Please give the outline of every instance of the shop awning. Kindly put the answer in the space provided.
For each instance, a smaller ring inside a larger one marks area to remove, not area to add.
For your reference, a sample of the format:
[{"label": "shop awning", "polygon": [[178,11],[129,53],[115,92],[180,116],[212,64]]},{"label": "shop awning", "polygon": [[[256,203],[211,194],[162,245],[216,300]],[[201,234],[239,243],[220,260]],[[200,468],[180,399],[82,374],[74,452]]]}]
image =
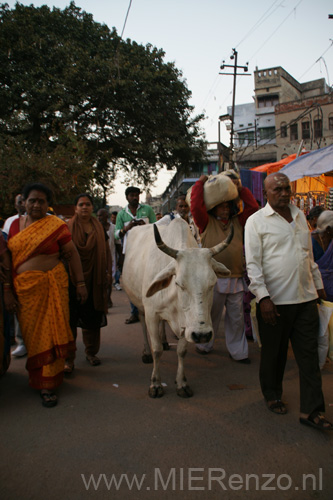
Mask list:
[{"label": "shop awning", "polygon": [[291,182],[305,177],[318,177],[322,174],[326,174],[329,172],[333,171],[333,144],[324,148],[313,151],[305,155],[299,157],[282,168],[280,172],[288,176]]}]

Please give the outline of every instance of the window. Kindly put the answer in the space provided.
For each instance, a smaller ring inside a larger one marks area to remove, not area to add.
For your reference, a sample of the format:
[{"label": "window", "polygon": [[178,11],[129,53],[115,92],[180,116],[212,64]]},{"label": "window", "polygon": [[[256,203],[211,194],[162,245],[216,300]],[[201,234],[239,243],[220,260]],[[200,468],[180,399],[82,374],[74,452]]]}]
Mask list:
[{"label": "window", "polygon": [[238,135],[239,147],[247,145],[254,144],[255,142],[255,135],[254,131],[248,131],[246,132],[238,133]]},{"label": "window", "polygon": [[329,116],[329,130],[333,130],[333,116]]},{"label": "window", "polygon": [[254,144],[255,142],[255,132],[253,131],[249,131],[248,134],[248,143],[250,144]]},{"label": "window", "polygon": [[310,137],[310,123],[309,121],[305,121],[303,122],[302,123],[302,139],[309,139]]},{"label": "window", "polygon": [[263,128],[259,128],[259,132],[260,140],[271,140],[275,138],[275,128],[273,127],[267,127]]},{"label": "window", "polygon": [[282,122],[280,127],[281,137],[282,138],[286,138],[287,136],[287,124],[284,122]]},{"label": "window", "polygon": [[318,138],[322,137],[322,120],[320,119],[316,119],[318,120],[314,120],[314,138]]},{"label": "window", "polygon": [[261,108],[269,107],[273,107],[279,103],[279,99],[278,95],[273,95],[269,96],[262,96],[258,97],[258,107]]},{"label": "window", "polygon": [[297,123],[290,125],[290,140],[295,141],[293,140],[298,140],[298,127]]},{"label": "window", "polygon": [[238,133],[238,137],[239,145],[240,147],[244,145],[245,143],[246,138],[246,134],[244,133]]}]

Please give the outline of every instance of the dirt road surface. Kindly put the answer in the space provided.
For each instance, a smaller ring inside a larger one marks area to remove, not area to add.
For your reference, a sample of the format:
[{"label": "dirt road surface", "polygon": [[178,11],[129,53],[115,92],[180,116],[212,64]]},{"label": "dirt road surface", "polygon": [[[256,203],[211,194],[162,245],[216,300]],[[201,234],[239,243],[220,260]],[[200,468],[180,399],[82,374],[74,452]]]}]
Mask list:
[{"label": "dirt road surface", "polygon": [[[86,362],[80,334],[75,373],[58,389],[59,405],[50,409],[42,407],[38,392],[29,388],[25,366],[26,358],[12,360],[8,373],[0,380],[1,440],[0,500],[53,500],[118,499],[122,500],[191,499],[195,500],[236,499],[331,499],[333,494],[333,432],[325,433],[300,425],[298,418],[299,398],[298,371],[291,351],[285,372],[284,398],[288,403],[288,414],[284,416],[272,414],[264,405],[258,383],[259,351],[256,343],[249,344],[251,365],[241,365],[229,359],[222,333],[216,342],[214,352],[207,356],[197,355],[194,345],[190,345],[185,363],[187,380],[195,394],[191,399],[183,399],[177,396],[174,383],[177,363],[176,340],[170,330],[167,335],[172,349],[163,354],[161,365],[165,394],[163,398],[154,400],[147,396],[152,366],[141,363],[142,337],[139,324],[125,326],[124,322],[130,313],[126,293],[114,291],[112,296],[114,304],[108,315],[108,326],[102,331],[101,366],[92,367]],[[327,415],[333,421],[333,365],[328,363],[322,373]]]}]

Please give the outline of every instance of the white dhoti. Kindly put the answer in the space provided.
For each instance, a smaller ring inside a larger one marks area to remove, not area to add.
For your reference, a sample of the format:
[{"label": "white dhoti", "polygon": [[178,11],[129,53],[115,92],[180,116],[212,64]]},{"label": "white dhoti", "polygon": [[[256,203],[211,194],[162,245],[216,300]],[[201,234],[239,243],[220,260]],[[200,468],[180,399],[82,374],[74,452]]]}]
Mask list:
[{"label": "white dhoti", "polygon": [[[224,327],[226,342],[226,346],[232,358],[237,361],[248,357],[248,344],[246,338],[245,331],[243,307],[243,299],[244,291],[246,286],[243,279],[232,278],[230,279],[219,279],[214,289],[213,304],[211,314],[214,336],[217,337],[223,311],[225,306],[225,318]],[[214,337],[209,343],[196,345],[198,349],[208,352],[212,350],[214,342]]]}]

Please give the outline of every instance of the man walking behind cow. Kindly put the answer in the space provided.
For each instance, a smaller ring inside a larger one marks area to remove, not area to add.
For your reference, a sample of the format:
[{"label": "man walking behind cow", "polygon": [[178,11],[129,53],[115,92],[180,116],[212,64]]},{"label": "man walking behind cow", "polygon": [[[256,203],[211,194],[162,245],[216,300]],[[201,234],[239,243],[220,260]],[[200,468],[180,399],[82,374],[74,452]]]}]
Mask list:
[{"label": "man walking behind cow", "polygon": [[262,344],[260,368],[260,379],[261,389],[268,407],[274,413],[281,415],[288,413],[286,407],[282,400],[282,382],[287,358],[288,344],[290,339],[299,370],[300,384],[300,423],[322,430],[332,430],[333,426],[320,412],[325,410],[318,356],[317,341],[319,324],[317,305],[318,296],[325,299],[321,275],[313,259],[311,239],[304,214],[295,206],[290,204],[291,188],[289,178],[279,172],[267,177],[265,181],[265,192],[268,202],[266,206],[250,217],[245,225],[245,245],[247,268],[252,293],[256,295],[259,331]]},{"label": "man walking behind cow", "polygon": [[[125,194],[128,204],[125,208],[118,213],[116,221],[115,238],[118,239],[123,239],[123,253],[126,254],[126,247],[127,233],[135,226],[156,222],[156,217],[152,208],[148,205],[140,204],[139,199],[141,193],[139,188],[131,186],[125,190]],[[139,321],[138,312],[137,308],[131,303],[131,316],[124,322],[127,324],[135,323]],[[133,275],[133,280],[136,278]]]}]

